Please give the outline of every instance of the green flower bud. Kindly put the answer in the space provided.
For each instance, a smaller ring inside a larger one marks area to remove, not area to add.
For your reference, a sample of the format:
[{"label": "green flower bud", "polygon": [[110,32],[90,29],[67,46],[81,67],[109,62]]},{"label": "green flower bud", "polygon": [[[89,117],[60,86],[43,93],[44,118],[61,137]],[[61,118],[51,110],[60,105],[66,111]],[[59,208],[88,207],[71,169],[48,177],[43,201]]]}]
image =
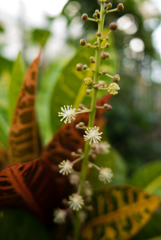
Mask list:
[{"label": "green flower bud", "polygon": [[115,31],[117,28],[117,24],[114,22],[112,22],[112,24],[111,22],[109,26],[110,30],[111,30]]},{"label": "green flower bud", "polygon": [[89,86],[93,84],[93,82],[92,78],[88,77],[89,78],[85,78],[84,81],[85,85]]},{"label": "green flower bud", "polygon": [[108,44],[107,42],[105,45],[106,48],[109,48],[110,46],[109,42]]},{"label": "green flower bud", "polygon": [[97,18],[97,13],[94,13],[93,16],[93,18]]},{"label": "green flower bud", "polygon": [[89,67],[86,65],[87,64],[83,65],[83,70],[85,70]]},{"label": "green flower bud", "polygon": [[96,34],[99,38],[102,34],[101,32],[97,32]]},{"label": "green flower bud", "polygon": [[76,70],[78,71],[82,71],[83,66],[82,63],[78,63],[76,66]]},{"label": "green flower bud", "polygon": [[104,75],[106,75],[107,71],[105,70],[103,70],[102,73]]},{"label": "green flower bud", "polygon": [[108,42],[109,38],[107,35],[105,38]]},{"label": "green flower bud", "polygon": [[86,40],[84,39],[80,39],[80,45],[84,46],[86,44]]},{"label": "green flower bud", "polygon": [[88,15],[85,13],[84,13],[81,18],[82,18],[82,20],[86,21],[88,19]]},{"label": "green flower bud", "polygon": [[108,9],[111,9],[112,7],[112,3],[108,3],[107,6]]},{"label": "green flower bud", "polygon": [[97,41],[93,43],[95,44],[93,45],[96,45],[97,47],[98,43]]},{"label": "green flower bud", "polygon": [[95,57],[91,56],[90,58],[90,62],[93,63],[95,63]]}]

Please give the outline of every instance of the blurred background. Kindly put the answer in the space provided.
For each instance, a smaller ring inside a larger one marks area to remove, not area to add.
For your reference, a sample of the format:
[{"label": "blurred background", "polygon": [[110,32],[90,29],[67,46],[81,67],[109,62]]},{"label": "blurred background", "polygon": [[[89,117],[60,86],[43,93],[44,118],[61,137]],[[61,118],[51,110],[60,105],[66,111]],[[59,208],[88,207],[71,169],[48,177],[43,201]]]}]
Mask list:
[{"label": "blurred background", "polygon": [[[118,30],[112,34],[114,47],[116,54],[117,66],[116,73],[120,74],[121,78],[120,84],[121,90],[118,95],[113,97],[110,103],[113,109],[107,116],[106,134],[110,142],[120,153],[128,164],[129,174],[144,163],[155,160],[161,159],[161,63],[161,26],[160,22],[161,18],[161,2],[158,0],[122,0],[125,8],[121,13],[115,12],[107,16],[106,21],[107,28],[111,21],[117,22],[118,26]],[[57,62],[62,62],[67,61],[73,57],[79,47],[79,39],[83,37],[88,38],[92,33],[96,31],[96,24],[92,22],[88,22],[84,23],[81,19],[81,15],[85,12],[90,16],[92,16],[99,3],[92,0],[83,0],[71,1],[63,0],[55,1],[47,0],[43,1],[34,0],[6,0],[0,2],[0,78],[1,110],[0,123],[6,131],[7,136],[9,128],[7,112],[8,104],[6,100],[8,97],[8,86],[11,78],[13,65],[20,50],[27,65],[37,56],[40,46],[43,48],[42,59],[42,65],[39,73],[42,74]],[[121,1],[112,0],[113,8]],[[45,143],[49,140],[50,136],[45,139]]]}]

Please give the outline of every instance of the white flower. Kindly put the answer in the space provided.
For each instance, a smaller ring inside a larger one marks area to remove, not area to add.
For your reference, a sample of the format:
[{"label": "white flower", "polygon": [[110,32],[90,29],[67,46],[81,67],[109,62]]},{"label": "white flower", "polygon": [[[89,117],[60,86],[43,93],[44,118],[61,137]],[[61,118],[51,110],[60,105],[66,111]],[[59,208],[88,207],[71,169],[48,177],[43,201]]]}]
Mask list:
[{"label": "white flower", "polygon": [[104,182],[105,184],[107,180],[108,183],[109,181],[110,183],[111,179],[113,176],[112,170],[109,168],[105,168],[101,167],[99,173],[99,180]]},{"label": "white flower", "polygon": [[65,222],[65,220],[67,213],[65,210],[61,209],[58,209],[54,211],[53,216],[54,214],[53,222],[60,224]]},{"label": "white flower", "polygon": [[63,121],[64,119],[64,123],[71,123],[71,120],[75,120],[75,118],[76,112],[75,114],[76,108],[72,109],[72,104],[70,108],[70,106],[67,106],[67,109],[65,105],[63,110],[63,107],[61,107],[61,111],[63,112],[58,112],[58,116],[60,117],[62,116],[63,118],[59,121]]},{"label": "white flower", "polygon": [[62,170],[58,171],[63,175],[67,175],[71,173],[73,164],[71,164],[73,163],[68,160],[65,161],[64,159],[59,165],[59,168]]},{"label": "white flower", "polygon": [[94,152],[98,154],[105,154],[109,152],[110,144],[109,144],[106,142],[102,142],[95,144],[91,145],[91,152]]},{"label": "white flower", "polygon": [[84,204],[83,198],[79,195],[79,194],[75,193],[70,196],[69,197],[69,203],[68,201],[70,208],[72,208],[74,210],[79,211],[77,210],[81,209]]},{"label": "white flower", "polygon": [[85,131],[86,135],[84,135],[84,139],[85,141],[90,140],[89,144],[90,142],[90,144],[94,143],[94,144],[99,142],[99,140],[100,142],[102,137],[100,136],[102,133],[103,132],[99,133],[98,130],[99,132],[99,127],[93,126],[95,127],[90,128],[90,127]]}]

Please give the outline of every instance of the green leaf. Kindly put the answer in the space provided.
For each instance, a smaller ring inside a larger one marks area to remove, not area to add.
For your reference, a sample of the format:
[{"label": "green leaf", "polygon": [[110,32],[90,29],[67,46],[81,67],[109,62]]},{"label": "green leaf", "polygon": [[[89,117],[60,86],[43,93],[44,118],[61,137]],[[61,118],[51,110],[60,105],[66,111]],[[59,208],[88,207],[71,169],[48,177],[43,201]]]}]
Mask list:
[{"label": "green leaf", "polygon": [[138,187],[143,188],[147,191],[151,193],[156,194],[161,197],[161,162],[159,161],[155,161],[146,164],[140,167],[139,168],[139,169],[134,172],[129,182],[131,184]]},{"label": "green leaf", "polygon": [[91,204],[93,207],[93,211],[90,213],[88,213],[87,222],[81,232],[83,240],[128,240],[141,230],[140,229],[151,219],[153,213],[158,206],[160,202],[159,197],[150,194],[143,190],[133,186],[123,185],[116,186],[111,186],[97,190],[93,196],[93,200]]},{"label": "green leaf", "polygon": [[161,240],[161,229],[160,225],[161,221],[161,213],[155,213],[152,217],[151,219],[145,227],[133,238],[131,239],[134,240]]},{"label": "green leaf", "polygon": [[7,147],[8,135],[9,130],[8,117],[8,90],[9,86],[10,78],[9,72],[5,71],[1,74],[0,79],[0,142],[5,148]]},{"label": "green leaf", "polygon": [[[37,99],[37,110],[38,120],[43,141],[43,144],[47,144],[51,139],[53,137],[53,133],[51,125],[50,116],[50,103],[53,90],[54,87],[61,73],[64,66],[66,65],[67,59],[63,59],[59,62],[54,62],[45,70],[40,79],[40,84],[38,88]],[[55,107],[56,106],[52,106],[52,111],[54,111]]]},{"label": "green leaf", "polygon": [[15,107],[18,97],[22,83],[24,78],[25,72],[25,64],[22,56],[20,52],[19,52],[13,68],[11,80],[9,88],[9,121],[11,123],[12,118]]},{"label": "green leaf", "polygon": [[51,35],[51,32],[50,31],[46,29],[41,29],[37,28],[33,30],[32,31],[31,33],[33,42],[40,44],[43,48],[44,47],[47,41]]},{"label": "green leaf", "polygon": [[[77,63],[87,64],[90,68],[94,69],[94,64],[90,63],[89,58],[96,53],[94,49],[90,49],[85,46],[84,47],[80,46],[75,55],[67,64],[62,71],[53,90],[50,107],[51,111],[51,119],[53,132],[54,132],[61,127],[62,123],[58,117],[58,113],[61,107],[65,105],[73,105],[74,109],[78,107],[80,103],[84,103],[86,106],[90,104],[91,96],[86,96],[85,91],[87,87],[84,83],[84,78],[89,77],[93,75],[91,71],[77,71],[76,68]],[[102,70],[105,69],[107,70],[109,74],[114,75],[117,71],[117,65],[116,56],[114,53],[114,47],[112,43],[112,37],[110,40],[110,48],[107,50],[110,54],[110,59],[108,60],[102,61],[103,64],[101,68]],[[100,80],[106,79],[107,84],[111,83],[111,79],[105,76],[101,76]],[[90,43],[93,43],[97,40],[95,35],[91,37]],[[98,98],[105,94],[105,91],[99,91]]]},{"label": "green leaf", "polygon": [[[97,166],[102,167],[108,167],[112,169],[114,175],[112,180],[111,183],[112,184],[121,184],[126,182],[126,180],[127,168],[124,160],[118,153],[115,149],[111,147],[110,150],[110,152],[106,154],[99,154],[95,160],[93,161]],[[89,176],[89,180],[91,184],[93,189],[94,189],[106,186],[105,185],[103,182],[99,181],[98,176],[98,170],[97,170],[94,168],[93,167],[90,171]]]},{"label": "green leaf", "polygon": [[1,239],[6,240],[30,240],[37,240],[35,239],[42,240],[52,240],[52,239],[49,233],[45,227],[38,221],[36,217],[27,211],[19,209],[0,209],[0,233]]}]

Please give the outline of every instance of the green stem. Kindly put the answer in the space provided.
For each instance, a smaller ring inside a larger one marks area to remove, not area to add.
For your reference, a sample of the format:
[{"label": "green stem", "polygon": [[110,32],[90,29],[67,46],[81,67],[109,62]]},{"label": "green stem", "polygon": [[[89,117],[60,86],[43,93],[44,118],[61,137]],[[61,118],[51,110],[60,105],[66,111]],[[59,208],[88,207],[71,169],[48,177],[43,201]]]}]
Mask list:
[{"label": "green stem", "polygon": [[[80,176],[80,195],[83,195],[83,188],[86,177],[88,166],[88,158],[90,147],[89,142],[88,140],[85,144],[84,153],[84,157],[82,161],[82,164]],[[97,38],[97,43],[98,41],[97,49],[95,49],[96,53],[95,67],[94,74],[94,81],[97,85],[98,84],[100,73],[99,75],[100,69],[101,50],[101,45],[102,41],[98,36]],[[99,90],[93,89],[91,103],[90,113],[89,118],[88,127],[93,127],[95,118],[96,109],[97,91]],[[104,3],[101,2],[100,17],[98,24],[98,32],[99,32],[103,33],[104,19],[105,18]],[[74,240],[78,240],[79,238],[79,212],[77,212],[75,216],[76,216],[75,225]]]}]

